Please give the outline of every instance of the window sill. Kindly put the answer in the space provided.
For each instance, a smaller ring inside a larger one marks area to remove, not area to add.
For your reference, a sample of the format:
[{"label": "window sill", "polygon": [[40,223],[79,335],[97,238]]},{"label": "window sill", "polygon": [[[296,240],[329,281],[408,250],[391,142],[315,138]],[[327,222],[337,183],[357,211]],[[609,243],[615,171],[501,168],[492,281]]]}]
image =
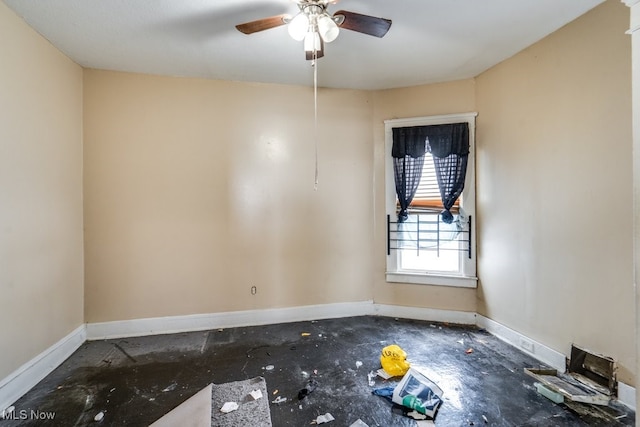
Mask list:
[{"label": "window sill", "polygon": [[419,284],[441,286],[445,286],[465,288],[477,288],[477,277],[444,275],[404,272],[386,272],[386,281],[392,283],[400,283]]}]

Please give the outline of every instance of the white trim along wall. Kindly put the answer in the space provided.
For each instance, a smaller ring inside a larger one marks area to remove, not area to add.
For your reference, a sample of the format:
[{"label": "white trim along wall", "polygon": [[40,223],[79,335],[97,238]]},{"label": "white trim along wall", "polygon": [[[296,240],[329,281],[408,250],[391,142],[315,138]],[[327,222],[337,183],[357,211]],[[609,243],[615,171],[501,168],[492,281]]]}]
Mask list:
[{"label": "white trim along wall", "polygon": [[23,365],[4,379],[0,379],[0,420],[3,411],[20,398],[61,364],[70,356],[87,340],[86,331],[86,325],[81,325],[73,331],[53,345]]},{"label": "white trim along wall", "polygon": [[[477,325],[505,342],[518,348],[543,363],[563,372],[565,368],[565,355],[554,350],[486,317],[471,312],[467,312],[376,304],[371,301],[354,302],[296,307],[277,309],[255,310],[130,320],[87,324],[79,327],[45,351],[28,362],[4,379],[0,380],[0,414],[61,364],[86,341],[224,328],[261,325],[369,315],[392,317],[457,324]],[[635,387],[622,383],[618,383],[618,401],[635,410],[636,392]]]}]

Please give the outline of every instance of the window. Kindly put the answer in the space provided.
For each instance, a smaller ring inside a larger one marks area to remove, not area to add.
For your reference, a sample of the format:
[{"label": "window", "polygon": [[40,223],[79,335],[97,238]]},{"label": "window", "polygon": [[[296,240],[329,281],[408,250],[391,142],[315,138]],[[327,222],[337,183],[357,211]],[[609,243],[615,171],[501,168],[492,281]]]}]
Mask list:
[{"label": "window", "polygon": [[[467,287],[476,287],[475,236],[475,182],[474,159],[475,113],[391,120],[385,121],[386,185],[387,241],[387,282],[395,282]],[[408,217],[402,224],[397,219],[399,208],[395,187],[393,159],[391,154],[393,145],[393,129],[408,127],[451,124],[466,122],[469,126],[469,152],[464,190],[451,209],[455,219],[450,225],[442,221],[440,213],[443,209],[433,158],[429,152],[425,154],[422,172],[419,184],[414,197],[408,208]]]},{"label": "window", "polygon": [[[438,212],[442,210],[443,206],[437,180],[433,157],[428,153],[425,155],[421,179],[412,202],[411,206],[416,209],[423,208],[430,208],[438,210]],[[452,210],[456,212],[460,203],[459,199],[454,205],[455,209]]]}]

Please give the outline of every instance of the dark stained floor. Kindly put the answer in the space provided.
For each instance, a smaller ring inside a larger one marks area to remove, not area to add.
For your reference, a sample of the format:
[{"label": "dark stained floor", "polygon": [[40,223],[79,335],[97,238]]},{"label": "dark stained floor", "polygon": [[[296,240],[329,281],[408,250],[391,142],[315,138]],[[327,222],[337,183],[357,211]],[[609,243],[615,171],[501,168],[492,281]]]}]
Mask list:
[{"label": "dark stained floor", "polygon": [[[367,373],[380,368],[380,349],[390,344],[397,344],[404,349],[413,365],[418,365],[444,390],[443,403],[434,421],[437,426],[634,426],[635,414],[616,402],[602,412],[580,404],[573,409],[552,402],[536,392],[533,379],[522,372],[525,367],[539,367],[540,363],[476,327],[368,316],[348,318],[100,341],[87,342],[64,363],[15,404],[16,413],[55,413],[55,420],[0,420],[0,427],[22,425],[90,426],[99,425],[122,426],[146,426],[210,383],[218,384],[261,376],[265,377],[271,402],[279,395],[288,399],[284,404],[270,404],[273,426],[309,426],[317,416],[329,412],[336,418],[327,427],[348,427],[359,418],[371,427],[415,426],[415,421],[403,415],[402,409],[371,393],[372,389],[396,384],[394,380],[384,381],[377,377],[373,387],[369,386]],[[318,387],[301,402],[297,396],[311,376],[317,380]],[[93,419],[101,411],[105,418],[99,424]]]}]

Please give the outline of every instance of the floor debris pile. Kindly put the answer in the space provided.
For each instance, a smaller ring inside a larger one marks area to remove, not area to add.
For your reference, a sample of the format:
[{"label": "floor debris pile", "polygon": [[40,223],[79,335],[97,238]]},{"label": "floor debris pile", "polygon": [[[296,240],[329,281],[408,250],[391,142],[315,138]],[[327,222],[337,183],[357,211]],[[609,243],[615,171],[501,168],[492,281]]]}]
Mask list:
[{"label": "floor debris pile", "polygon": [[404,408],[407,416],[419,420],[429,418],[434,419],[439,408],[442,403],[442,399],[443,391],[417,369],[413,368],[409,368],[398,384],[394,387],[386,387],[374,389],[371,393],[385,398],[391,402]]},{"label": "floor debris pile", "polygon": [[609,404],[616,397],[617,388],[616,375],[617,369],[616,362],[612,358],[592,352],[574,344],[571,348],[570,357],[567,362],[567,372],[560,372],[556,369],[544,368],[525,368],[524,372],[535,380],[533,384],[538,393],[558,405],[562,405],[579,414],[587,414],[591,417],[601,419],[612,423],[627,417],[626,413],[617,410]]}]

